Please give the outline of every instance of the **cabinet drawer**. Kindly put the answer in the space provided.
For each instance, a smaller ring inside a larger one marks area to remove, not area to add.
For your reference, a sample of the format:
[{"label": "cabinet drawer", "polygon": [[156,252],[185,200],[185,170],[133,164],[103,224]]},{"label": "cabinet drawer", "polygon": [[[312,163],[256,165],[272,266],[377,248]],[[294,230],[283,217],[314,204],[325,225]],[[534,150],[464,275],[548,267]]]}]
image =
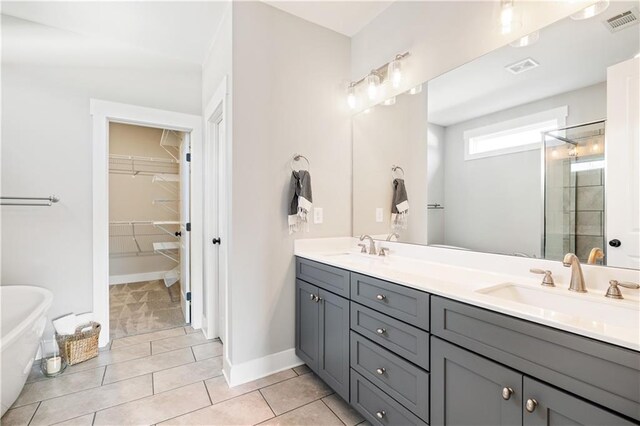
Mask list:
[{"label": "cabinet drawer", "polygon": [[351,403],[371,424],[378,425],[425,425],[427,424],[414,415],[405,408],[359,374],[351,369]]},{"label": "cabinet drawer", "polygon": [[623,414],[636,420],[640,420],[640,353],[573,334],[443,298],[434,296],[432,300],[432,333],[449,341],[593,402]]},{"label": "cabinet drawer", "polygon": [[351,368],[360,374],[415,414],[424,420],[428,422],[429,404],[429,374],[387,350],[352,331],[350,340],[351,350]]},{"label": "cabinet drawer", "polygon": [[384,313],[392,317],[408,323],[425,330],[429,331],[429,294],[413,289],[356,273],[351,273],[351,299],[361,304]]},{"label": "cabinet drawer", "polygon": [[307,282],[344,297],[349,298],[349,271],[344,270],[317,262],[301,258],[296,258],[296,277]]},{"label": "cabinet drawer", "polygon": [[351,329],[410,361],[426,370],[429,370],[429,335],[427,332],[392,318],[388,316],[353,302],[351,302]]}]

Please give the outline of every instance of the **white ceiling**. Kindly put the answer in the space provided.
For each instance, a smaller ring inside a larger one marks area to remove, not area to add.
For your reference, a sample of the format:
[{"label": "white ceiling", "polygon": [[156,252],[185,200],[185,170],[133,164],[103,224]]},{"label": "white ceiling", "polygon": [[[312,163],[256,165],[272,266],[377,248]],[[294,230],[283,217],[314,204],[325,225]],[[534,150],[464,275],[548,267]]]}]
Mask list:
[{"label": "white ceiling", "polygon": [[[601,22],[637,5],[637,2],[612,2],[609,8],[602,14],[588,20],[576,21],[567,18],[541,30],[539,42],[531,46],[520,48],[505,46],[428,82],[429,104],[429,121],[444,126],[450,125],[533,101],[606,81],[606,67],[633,57],[640,50],[639,26],[636,25],[612,34]],[[539,63],[539,67],[518,75],[507,72],[504,67],[530,57]]]},{"label": "white ceiling", "polygon": [[392,4],[394,0],[388,1],[362,1],[358,0],[340,1],[321,0],[317,1],[278,1],[262,0],[266,3],[277,8],[304,19],[335,31],[342,34],[350,37],[358,32],[384,10]]},{"label": "white ceiling", "polygon": [[229,2],[203,1],[194,2],[170,1],[124,1],[120,2],[102,1],[83,2],[61,1],[2,1],[2,14],[64,30],[74,32],[106,42],[117,42],[160,54],[183,61],[200,65],[204,60]]}]

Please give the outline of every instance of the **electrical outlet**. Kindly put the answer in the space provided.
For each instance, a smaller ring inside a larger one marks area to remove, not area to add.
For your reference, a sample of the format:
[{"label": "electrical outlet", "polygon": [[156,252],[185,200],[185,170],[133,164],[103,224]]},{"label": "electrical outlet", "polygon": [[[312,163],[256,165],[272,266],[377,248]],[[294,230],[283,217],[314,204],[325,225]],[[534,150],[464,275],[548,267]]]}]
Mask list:
[{"label": "electrical outlet", "polygon": [[379,223],[383,222],[383,208],[376,208],[375,212],[376,214],[376,222],[380,222]]},{"label": "electrical outlet", "polygon": [[323,208],[317,207],[315,207],[314,210],[314,222],[315,224],[319,224],[323,223]]}]

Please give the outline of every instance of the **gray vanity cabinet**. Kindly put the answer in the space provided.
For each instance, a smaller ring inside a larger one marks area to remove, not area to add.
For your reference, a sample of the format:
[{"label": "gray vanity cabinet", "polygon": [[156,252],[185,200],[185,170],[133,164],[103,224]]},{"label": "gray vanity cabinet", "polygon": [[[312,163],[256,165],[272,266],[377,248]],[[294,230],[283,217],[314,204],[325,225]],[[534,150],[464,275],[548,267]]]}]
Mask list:
[{"label": "gray vanity cabinet", "polygon": [[318,288],[305,282],[300,280],[296,280],[296,333],[295,337],[296,343],[296,353],[312,370],[316,371],[318,366],[319,346],[319,304],[315,301],[318,294]]},{"label": "gray vanity cabinet", "polygon": [[457,426],[470,425],[520,425],[522,421],[522,375],[506,367],[488,360],[437,338],[432,337],[431,346],[431,424]]},{"label": "gray vanity cabinet", "polygon": [[[524,403],[523,426],[564,426],[568,425],[631,426],[633,423],[581,399],[533,379],[525,376],[523,380],[524,396]],[[527,408],[527,400],[529,403]]]},{"label": "gray vanity cabinet", "polygon": [[349,401],[349,300],[320,289],[319,294],[319,353],[317,374],[345,400]]},{"label": "gray vanity cabinet", "polygon": [[[350,314],[349,300],[301,279],[296,279],[296,353],[311,369],[343,398],[349,401],[349,336]],[[327,286],[333,289],[340,284],[340,270],[323,265],[308,261],[302,262],[298,261],[297,270],[310,271],[308,275],[298,273],[298,277],[306,277],[322,286]],[[344,287],[348,289],[346,283]]]}]

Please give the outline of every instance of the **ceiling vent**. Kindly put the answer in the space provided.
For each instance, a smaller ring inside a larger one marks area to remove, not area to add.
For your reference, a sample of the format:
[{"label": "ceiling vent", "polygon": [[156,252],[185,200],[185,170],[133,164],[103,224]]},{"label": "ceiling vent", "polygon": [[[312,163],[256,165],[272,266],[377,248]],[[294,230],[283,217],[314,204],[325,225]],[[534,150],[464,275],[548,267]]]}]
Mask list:
[{"label": "ceiling vent", "polygon": [[626,28],[634,25],[640,23],[640,15],[637,8],[633,8],[629,10],[621,13],[604,21],[603,22],[606,27],[613,33],[617,32]]},{"label": "ceiling vent", "polygon": [[527,58],[516,63],[506,66],[505,69],[511,73],[517,75],[533,69],[539,66],[537,62],[531,58]]}]

